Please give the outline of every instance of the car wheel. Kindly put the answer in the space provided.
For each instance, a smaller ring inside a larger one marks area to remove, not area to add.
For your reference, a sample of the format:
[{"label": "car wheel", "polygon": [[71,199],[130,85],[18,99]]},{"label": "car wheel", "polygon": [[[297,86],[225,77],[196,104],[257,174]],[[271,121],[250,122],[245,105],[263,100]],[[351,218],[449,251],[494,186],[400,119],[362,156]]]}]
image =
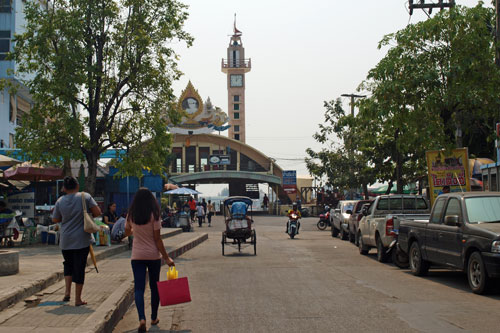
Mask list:
[{"label": "car wheel", "polygon": [[355,235],[351,232],[349,230],[348,236],[348,240],[352,243],[356,242],[355,241]]},{"label": "car wheel", "polygon": [[369,248],[365,245],[364,244],[361,233],[358,233],[358,245],[359,253],[363,255],[367,255],[369,251]]},{"label": "car wheel", "polygon": [[383,245],[381,240],[379,236],[378,235],[376,240],[377,250],[377,260],[382,263],[386,262],[387,260],[387,250]]},{"label": "car wheel", "polygon": [[347,240],[347,236],[348,237],[346,232],[345,231],[341,225],[340,230],[340,236],[341,240]]},{"label": "car wheel", "polygon": [[429,264],[426,260],[422,259],[421,251],[418,242],[414,241],[411,245],[409,253],[409,260],[410,268],[412,272],[415,276],[422,276],[427,274],[429,268]]},{"label": "car wheel", "polygon": [[479,294],[483,294],[487,289],[489,280],[481,254],[479,252],[475,252],[470,255],[468,262],[467,273],[468,281],[471,289],[474,293]]},{"label": "car wheel", "polygon": [[335,228],[336,227],[332,224],[331,230],[332,232],[332,237],[337,237],[339,233],[339,230]]},{"label": "car wheel", "polygon": [[402,269],[405,269],[409,267],[408,257],[396,246],[396,247],[392,249],[391,253],[392,261],[396,266]]}]

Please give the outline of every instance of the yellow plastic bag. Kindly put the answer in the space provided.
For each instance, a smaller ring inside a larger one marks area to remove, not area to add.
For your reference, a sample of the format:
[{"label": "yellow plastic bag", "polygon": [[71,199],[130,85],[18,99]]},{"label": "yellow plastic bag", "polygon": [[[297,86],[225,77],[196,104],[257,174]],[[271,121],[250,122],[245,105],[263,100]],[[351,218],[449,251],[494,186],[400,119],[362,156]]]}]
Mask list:
[{"label": "yellow plastic bag", "polygon": [[178,278],[178,272],[175,267],[176,266],[170,266],[167,272],[167,280],[173,280]]}]

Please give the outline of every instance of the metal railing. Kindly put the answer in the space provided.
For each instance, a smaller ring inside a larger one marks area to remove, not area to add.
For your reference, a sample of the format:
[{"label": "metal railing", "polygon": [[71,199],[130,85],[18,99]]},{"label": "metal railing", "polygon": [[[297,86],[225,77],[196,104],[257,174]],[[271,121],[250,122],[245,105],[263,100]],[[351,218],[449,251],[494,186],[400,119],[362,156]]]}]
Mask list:
[{"label": "metal railing", "polygon": [[226,59],[222,59],[222,68],[251,68],[251,59],[231,59],[233,60]]}]

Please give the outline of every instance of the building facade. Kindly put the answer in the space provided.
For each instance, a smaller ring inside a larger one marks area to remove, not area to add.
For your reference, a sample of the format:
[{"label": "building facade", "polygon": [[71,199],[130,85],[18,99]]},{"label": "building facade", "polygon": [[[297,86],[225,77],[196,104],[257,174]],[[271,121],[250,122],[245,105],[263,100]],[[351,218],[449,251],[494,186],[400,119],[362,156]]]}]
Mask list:
[{"label": "building facade", "polygon": [[[13,50],[13,39],[15,34],[19,34],[23,32],[25,24],[24,11],[24,0],[0,0],[0,79],[7,79],[19,86],[15,95],[11,95],[8,88],[3,89],[0,93],[0,148],[15,148],[15,141],[14,139],[16,127],[21,124],[23,115],[30,111],[32,102],[28,89],[20,82],[21,78],[17,73],[16,63],[11,60],[6,60],[7,53]],[[14,73],[8,73],[8,70],[13,70]]]}]

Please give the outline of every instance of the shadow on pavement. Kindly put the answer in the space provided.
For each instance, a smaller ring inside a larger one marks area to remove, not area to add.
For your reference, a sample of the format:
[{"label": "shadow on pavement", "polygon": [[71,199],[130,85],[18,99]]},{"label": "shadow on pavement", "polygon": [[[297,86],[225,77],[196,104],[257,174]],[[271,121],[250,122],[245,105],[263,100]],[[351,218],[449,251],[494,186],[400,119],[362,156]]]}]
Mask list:
[{"label": "shadow on pavement", "polygon": [[[148,328],[148,332],[167,333],[190,333],[193,331],[189,330],[166,330],[156,326],[152,326]],[[137,329],[131,329],[133,330],[128,330],[121,333],[133,333],[137,332]]]},{"label": "shadow on pavement", "polygon": [[61,306],[45,311],[49,313],[56,315],[78,314],[89,314],[94,312],[96,311],[85,306],[81,306],[77,307],[78,306],[63,305],[65,306]]}]

